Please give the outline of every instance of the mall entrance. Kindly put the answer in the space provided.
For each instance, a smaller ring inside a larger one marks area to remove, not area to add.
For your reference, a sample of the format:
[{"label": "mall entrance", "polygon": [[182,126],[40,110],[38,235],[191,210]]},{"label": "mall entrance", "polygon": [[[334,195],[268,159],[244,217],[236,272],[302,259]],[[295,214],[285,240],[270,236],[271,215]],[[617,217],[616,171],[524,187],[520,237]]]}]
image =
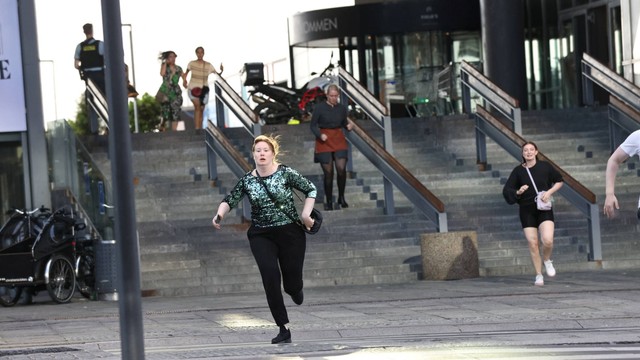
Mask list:
[{"label": "mall entrance", "polygon": [[13,208],[25,208],[26,204],[26,198],[25,189],[27,185],[25,181],[24,170],[24,156],[21,142],[20,135],[4,134],[0,134],[0,221],[3,225],[9,218],[8,211]]}]

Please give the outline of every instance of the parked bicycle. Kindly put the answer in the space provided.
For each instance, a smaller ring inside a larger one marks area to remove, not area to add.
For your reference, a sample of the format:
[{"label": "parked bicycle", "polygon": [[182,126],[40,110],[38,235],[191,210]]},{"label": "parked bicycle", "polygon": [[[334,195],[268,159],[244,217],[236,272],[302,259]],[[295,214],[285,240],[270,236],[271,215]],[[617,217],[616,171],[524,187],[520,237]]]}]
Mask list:
[{"label": "parked bicycle", "polygon": [[45,289],[56,303],[65,303],[71,300],[77,287],[85,297],[92,297],[94,285],[93,249],[85,240],[76,237],[76,231],[85,229],[85,224],[76,221],[74,212],[68,207],[63,207],[52,213],[47,209],[41,208],[36,211],[18,211],[18,215],[12,216],[0,230],[0,237],[2,248],[0,248],[0,304],[4,306],[12,306],[16,304],[25,288],[35,294]]}]

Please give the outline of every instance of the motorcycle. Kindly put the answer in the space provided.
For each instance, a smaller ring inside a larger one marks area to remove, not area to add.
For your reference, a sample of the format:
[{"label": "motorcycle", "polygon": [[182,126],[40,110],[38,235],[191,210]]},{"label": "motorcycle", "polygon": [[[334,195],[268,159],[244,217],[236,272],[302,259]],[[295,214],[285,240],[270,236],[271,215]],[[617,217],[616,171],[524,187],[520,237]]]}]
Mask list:
[{"label": "motorcycle", "polygon": [[[320,75],[312,79],[300,88],[296,89],[262,82],[252,84],[254,88],[249,91],[251,98],[257,105],[253,110],[259,117],[263,124],[299,123],[299,121],[307,118],[313,111],[315,104],[326,100],[325,88],[330,84],[336,82],[336,77],[330,74],[335,67],[333,63],[333,54],[331,54],[331,58],[328,66],[324,69]],[[316,75],[315,71],[311,76]]]}]

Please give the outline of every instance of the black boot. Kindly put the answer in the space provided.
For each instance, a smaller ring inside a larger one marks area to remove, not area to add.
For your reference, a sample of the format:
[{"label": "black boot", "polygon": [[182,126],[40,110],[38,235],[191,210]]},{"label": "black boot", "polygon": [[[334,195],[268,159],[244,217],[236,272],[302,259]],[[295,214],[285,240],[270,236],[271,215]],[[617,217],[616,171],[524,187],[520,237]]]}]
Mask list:
[{"label": "black boot", "polygon": [[271,343],[274,344],[287,343],[291,343],[291,334],[289,329],[288,329],[284,326],[280,326],[280,331],[276,337],[272,339]]},{"label": "black boot", "polygon": [[326,202],[324,206],[324,208],[326,211],[330,211],[333,210],[333,201],[332,203],[333,198],[331,194],[327,194],[329,195],[326,195]]},{"label": "black boot", "polygon": [[294,303],[298,305],[301,305],[303,302],[304,298],[304,294],[302,288],[297,294],[291,295],[291,297]]},{"label": "black boot", "polygon": [[338,199],[338,203],[340,204],[341,208],[348,208],[349,206],[345,199],[344,200],[344,196],[339,196]]}]

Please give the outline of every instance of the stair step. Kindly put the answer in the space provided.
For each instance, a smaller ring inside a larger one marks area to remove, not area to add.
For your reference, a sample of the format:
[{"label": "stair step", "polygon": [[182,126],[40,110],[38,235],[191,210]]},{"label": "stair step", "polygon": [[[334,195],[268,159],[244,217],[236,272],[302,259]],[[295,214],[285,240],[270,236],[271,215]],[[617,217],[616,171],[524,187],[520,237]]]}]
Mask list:
[{"label": "stair step", "polygon": [[[214,230],[209,222],[218,205],[238,180],[222,161],[217,161],[217,180],[209,181],[203,133],[174,133],[133,134],[133,160],[136,179],[136,212],[138,219],[143,287],[148,293],[163,296],[196,296],[235,292],[263,292],[262,284],[245,234],[249,226],[240,209],[235,209],[225,218],[222,230]],[[517,206],[508,206],[502,197],[503,183],[519,161],[488,138],[486,170],[480,171],[476,162],[474,121],[464,114],[440,118],[392,119],[394,155],[416,178],[445,203],[449,231],[477,231],[481,276],[494,276],[532,274],[532,265],[519,220]],[[383,175],[354,147],[350,163],[354,170],[347,182],[345,194],[350,206],[347,210],[324,211],[324,228],[316,235],[307,237],[304,280],[307,287],[387,283],[414,281],[421,276],[420,234],[436,232],[435,225],[415,209],[411,201],[394,188],[394,215],[385,215]],[[633,158],[619,172],[616,188],[621,206],[620,216],[612,220],[601,219],[603,260],[600,264],[588,262],[589,236],[585,216],[561,196],[557,196],[554,208],[556,223],[553,260],[559,273],[590,268],[635,267],[640,265],[640,251],[635,214],[640,160]],[[604,191],[604,172],[609,151],[606,109],[572,109],[563,111],[523,111],[523,138],[537,142],[542,152],[593,191],[601,203]],[[314,140],[307,125],[298,126],[266,125],[262,133],[281,134],[282,161],[311,179],[318,188],[317,208],[322,209],[323,196],[322,171],[312,160]],[[249,156],[252,138],[244,129],[227,128],[222,130],[244,155]],[[104,139],[90,137],[86,144],[105,173],[110,170]],[[369,120],[358,123],[382,144],[383,132]]]}]

